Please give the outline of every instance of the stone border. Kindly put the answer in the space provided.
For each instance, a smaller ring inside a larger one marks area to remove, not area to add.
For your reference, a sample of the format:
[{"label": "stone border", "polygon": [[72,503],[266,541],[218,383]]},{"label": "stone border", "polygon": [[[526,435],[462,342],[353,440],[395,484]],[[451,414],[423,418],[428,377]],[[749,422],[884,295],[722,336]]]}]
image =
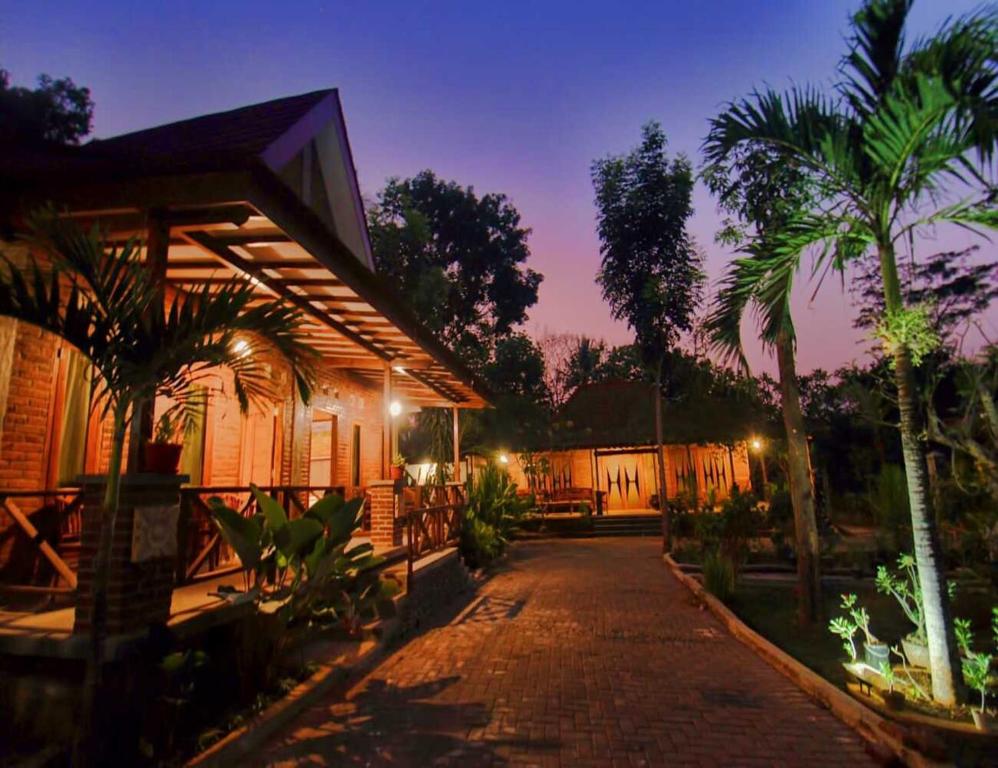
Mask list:
[{"label": "stone border", "polygon": [[750,628],[726,606],[706,590],[700,582],[683,572],[668,553],[662,556],[674,576],[704,604],[731,634],[843,722],[855,730],[881,755],[886,753],[913,768],[936,768],[943,765],[904,744],[904,727],[870,709],[804,665]]}]

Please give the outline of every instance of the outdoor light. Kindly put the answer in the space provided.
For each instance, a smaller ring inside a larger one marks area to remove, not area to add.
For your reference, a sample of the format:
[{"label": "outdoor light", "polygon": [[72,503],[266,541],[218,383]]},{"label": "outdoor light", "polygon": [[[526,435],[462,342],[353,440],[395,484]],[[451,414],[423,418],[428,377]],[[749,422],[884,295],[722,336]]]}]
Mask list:
[{"label": "outdoor light", "polygon": [[396,417],[400,415],[402,411],[402,405],[397,401],[393,400],[389,406],[389,412],[392,417]]},{"label": "outdoor light", "polygon": [[404,367],[400,365],[399,365],[391,367],[393,371],[400,374],[404,374],[406,371]]},{"label": "outdoor light", "polygon": [[759,452],[762,448],[762,441],[758,438],[753,438],[750,443],[752,450]]},{"label": "outdoor light", "polygon": [[250,350],[249,343],[243,339],[239,339],[234,342],[232,346],[232,351],[239,356],[244,356],[248,354]]},{"label": "outdoor light", "polygon": [[500,453],[498,459],[501,464],[508,464],[508,456],[504,453]]}]

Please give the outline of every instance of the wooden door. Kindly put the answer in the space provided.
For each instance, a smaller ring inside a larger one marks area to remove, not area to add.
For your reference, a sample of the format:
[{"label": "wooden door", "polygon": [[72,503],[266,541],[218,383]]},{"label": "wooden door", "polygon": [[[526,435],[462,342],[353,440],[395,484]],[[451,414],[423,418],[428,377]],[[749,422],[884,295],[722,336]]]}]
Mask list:
[{"label": "wooden door", "polygon": [[606,492],[606,508],[608,512],[620,512],[651,511],[650,497],[656,493],[655,482],[655,458],[653,452],[629,452],[597,455],[597,471],[599,478],[599,489]]}]

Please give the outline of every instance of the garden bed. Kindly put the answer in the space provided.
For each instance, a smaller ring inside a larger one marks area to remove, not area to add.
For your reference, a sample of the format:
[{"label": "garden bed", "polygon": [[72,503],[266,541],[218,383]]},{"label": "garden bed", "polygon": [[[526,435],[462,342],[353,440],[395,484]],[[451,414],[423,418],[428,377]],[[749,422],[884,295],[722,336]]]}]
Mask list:
[{"label": "garden bed", "polygon": [[[840,613],[840,593],[854,593],[873,618],[878,637],[895,642],[912,629],[894,599],[877,593],[871,580],[836,579],[834,585],[826,585],[824,597],[824,619],[807,628],[797,625],[795,583],[793,579],[744,576],[739,580],[735,595],[727,604],[745,624],[821,676],[887,717],[903,723],[919,733],[923,750],[945,754],[947,759],[959,765],[998,765],[998,733],[980,733],[974,728],[968,707],[954,713],[939,708],[926,701],[906,701],[903,711],[892,711],[885,707],[878,694],[867,695],[855,682],[851,682],[842,663],[844,659],[841,641],[828,631],[827,619]],[[989,608],[995,598],[993,593],[958,589],[953,606],[956,615],[970,618],[980,635],[986,637]],[[929,684],[927,673],[915,671],[916,679],[926,689]]]}]

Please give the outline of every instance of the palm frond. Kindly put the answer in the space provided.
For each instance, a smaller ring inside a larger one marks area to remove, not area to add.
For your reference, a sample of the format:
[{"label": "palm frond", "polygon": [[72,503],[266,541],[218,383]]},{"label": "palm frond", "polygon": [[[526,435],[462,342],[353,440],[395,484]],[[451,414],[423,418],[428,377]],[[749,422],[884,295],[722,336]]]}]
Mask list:
[{"label": "palm frond", "polygon": [[904,28],[913,0],[868,0],[852,17],[851,33],[848,52],[840,64],[840,71],[844,79],[839,87],[839,91],[856,114],[862,117],[875,112],[892,86],[902,65],[904,48]]}]

